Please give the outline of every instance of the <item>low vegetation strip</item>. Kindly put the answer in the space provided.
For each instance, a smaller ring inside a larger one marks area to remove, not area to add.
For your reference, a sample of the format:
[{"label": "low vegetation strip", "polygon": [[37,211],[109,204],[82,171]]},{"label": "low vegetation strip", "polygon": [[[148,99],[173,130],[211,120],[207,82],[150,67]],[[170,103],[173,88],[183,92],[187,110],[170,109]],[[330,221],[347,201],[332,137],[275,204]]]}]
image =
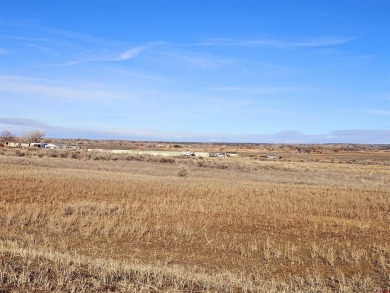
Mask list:
[{"label": "low vegetation strip", "polygon": [[159,267],[155,265],[145,265],[124,263],[109,259],[93,259],[78,255],[64,254],[53,251],[20,248],[16,243],[8,242],[0,242],[0,290],[11,291],[16,288],[27,291],[54,292],[144,292],[292,292],[324,292],[343,291],[352,288],[367,292],[375,288],[371,278],[360,278],[358,274],[349,280],[340,272],[334,277],[329,280],[323,279],[317,275],[309,275],[303,278],[289,276],[284,280],[270,280],[266,281],[256,279],[252,276],[248,277],[225,273],[213,275],[196,272],[178,267]]}]

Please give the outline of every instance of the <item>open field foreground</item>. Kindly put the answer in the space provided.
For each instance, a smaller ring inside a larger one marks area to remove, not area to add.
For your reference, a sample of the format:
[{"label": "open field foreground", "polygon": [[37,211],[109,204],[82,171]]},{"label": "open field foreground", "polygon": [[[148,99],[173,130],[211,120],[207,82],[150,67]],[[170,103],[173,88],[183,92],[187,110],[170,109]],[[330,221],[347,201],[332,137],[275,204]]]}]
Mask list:
[{"label": "open field foreground", "polygon": [[93,291],[158,292],[382,292],[390,288],[390,177],[389,154],[383,154],[380,160],[359,163],[359,160],[335,163],[328,161],[262,161],[249,158],[152,158],[138,157],[105,159],[80,155],[80,151],[63,157],[50,155],[51,150],[43,150],[29,155],[8,152],[0,154],[0,292],[89,292]]}]

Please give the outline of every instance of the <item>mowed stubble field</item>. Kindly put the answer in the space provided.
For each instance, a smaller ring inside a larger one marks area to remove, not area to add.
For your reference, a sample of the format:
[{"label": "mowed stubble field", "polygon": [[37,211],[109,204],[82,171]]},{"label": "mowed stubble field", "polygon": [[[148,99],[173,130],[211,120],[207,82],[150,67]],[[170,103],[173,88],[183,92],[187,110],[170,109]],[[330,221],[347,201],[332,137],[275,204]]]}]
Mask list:
[{"label": "mowed stubble field", "polygon": [[77,150],[60,159],[59,150],[54,157],[51,150],[28,151],[18,152],[13,150],[0,154],[0,291],[79,292],[103,291],[146,292],[381,292],[390,287],[390,172],[388,152],[383,154],[383,164],[314,162],[276,161],[261,161],[250,158],[178,158],[174,159],[119,155],[107,158]]}]

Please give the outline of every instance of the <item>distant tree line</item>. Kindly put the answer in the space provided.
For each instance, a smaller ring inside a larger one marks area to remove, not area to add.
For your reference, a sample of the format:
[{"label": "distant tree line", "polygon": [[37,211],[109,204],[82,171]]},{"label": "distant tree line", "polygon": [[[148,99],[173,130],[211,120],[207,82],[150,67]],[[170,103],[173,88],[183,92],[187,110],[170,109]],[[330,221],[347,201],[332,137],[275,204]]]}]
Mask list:
[{"label": "distant tree line", "polygon": [[[30,143],[37,143],[41,141],[44,138],[45,134],[43,131],[39,130],[33,130],[25,132],[21,139]],[[13,141],[17,139],[17,138],[18,137],[8,130],[5,130],[0,133],[0,141],[4,142],[7,141]]]}]

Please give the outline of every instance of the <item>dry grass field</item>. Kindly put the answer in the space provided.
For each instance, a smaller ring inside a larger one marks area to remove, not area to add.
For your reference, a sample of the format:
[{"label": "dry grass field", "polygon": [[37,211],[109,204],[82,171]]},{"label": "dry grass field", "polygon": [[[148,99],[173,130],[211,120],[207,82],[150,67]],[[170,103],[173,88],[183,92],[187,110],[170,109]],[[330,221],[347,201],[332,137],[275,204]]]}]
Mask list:
[{"label": "dry grass field", "polygon": [[2,150],[0,156],[0,292],[108,292],[112,291],[131,292],[384,292],[390,288],[390,153],[355,155],[344,160],[339,156],[307,156],[303,159],[293,157],[278,161],[265,161],[251,157],[239,158],[154,158],[138,156],[89,154],[81,150],[65,152],[48,150]]}]

